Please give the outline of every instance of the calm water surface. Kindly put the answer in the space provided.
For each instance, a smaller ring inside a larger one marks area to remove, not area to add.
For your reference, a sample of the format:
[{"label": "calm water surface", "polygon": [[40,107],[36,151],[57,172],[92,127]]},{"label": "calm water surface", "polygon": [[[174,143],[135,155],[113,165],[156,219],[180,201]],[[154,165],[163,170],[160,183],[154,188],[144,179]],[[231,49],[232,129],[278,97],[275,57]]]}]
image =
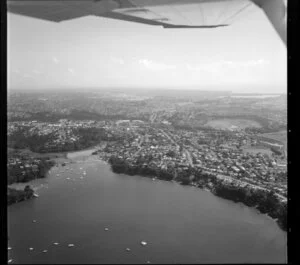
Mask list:
[{"label": "calm water surface", "polygon": [[[8,207],[9,244],[13,249],[8,251],[14,263],[34,264],[39,263],[91,263],[211,263],[286,263],[286,233],[280,230],[274,221],[250,208],[216,197],[210,193],[194,187],[181,186],[175,183],[148,179],[142,177],[113,174],[108,165],[89,155],[92,151],[85,151],[68,154],[74,162],[64,167],[54,167],[48,177],[40,181],[38,190],[39,198],[19,203]],[[146,246],[140,245],[141,240],[148,242]],[[75,244],[70,249],[67,244]],[[42,253],[46,248],[48,253]],[[52,244],[58,242],[57,246]],[[30,251],[30,247],[35,249]]]}]

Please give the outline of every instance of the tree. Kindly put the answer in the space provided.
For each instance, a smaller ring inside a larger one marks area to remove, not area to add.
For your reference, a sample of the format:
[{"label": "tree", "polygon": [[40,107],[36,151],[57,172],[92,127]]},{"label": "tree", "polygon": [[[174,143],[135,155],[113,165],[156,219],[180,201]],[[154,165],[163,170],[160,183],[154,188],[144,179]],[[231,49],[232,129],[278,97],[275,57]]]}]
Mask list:
[{"label": "tree", "polygon": [[31,189],[29,185],[26,185],[24,189],[24,193],[25,191],[26,193],[31,191]]},{"label": "tree", "polygon": [[170,157],[175,157],[176,155],[175,151],[171,150],[170,150],[165,154]]}]

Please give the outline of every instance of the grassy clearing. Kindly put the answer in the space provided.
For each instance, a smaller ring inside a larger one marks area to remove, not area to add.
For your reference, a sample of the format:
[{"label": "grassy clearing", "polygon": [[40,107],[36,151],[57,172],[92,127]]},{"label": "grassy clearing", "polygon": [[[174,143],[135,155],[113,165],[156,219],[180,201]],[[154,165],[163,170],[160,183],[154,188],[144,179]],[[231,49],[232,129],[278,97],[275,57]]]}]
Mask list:
[{"label": "grassy clearing", "polygon": [[252,127],[261,128],[261,125],[257,122],[253,120],[243,119],[215,119],[217,120],[212,120],[206,123],[205,125],[211,127],[215,128],[214,129],[233,130],[235,130],[244,129],[248,127]]},{"label": "grassy clearing", "polygon": [[284,130],[282,131],[271,133],[260,134],[259,136],[265,137],[267,138],[281,142],[286,148],[287,144],[287,132],[288,131]]},{"label": "grassy clearing", "polygon": [[256,147],[244,146],[246,147],[242,147],[243,153],[248,153],[255,154],[259,153],[266,154],[270,156],[271,156],[272,152],[271,150],[266,148]]}]

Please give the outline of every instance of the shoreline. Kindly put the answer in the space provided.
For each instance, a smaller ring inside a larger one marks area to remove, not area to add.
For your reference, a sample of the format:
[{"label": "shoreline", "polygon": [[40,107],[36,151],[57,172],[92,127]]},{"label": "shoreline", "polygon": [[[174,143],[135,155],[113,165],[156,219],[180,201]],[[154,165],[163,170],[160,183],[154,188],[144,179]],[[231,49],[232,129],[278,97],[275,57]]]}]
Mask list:
[{"label": "shoreline", "polygon": [[[187,184],[183,184],[179,181],[173,180],[165,180],[157,178],[154,180],[157,181],[157,180],[162,181],[171,182],[181,186],[194,187],[210,193],[215,196],[222,199],[232,202],[236,204],[240,204],[244,206],[245,207],[253,209],[258,214],[266,216],[267,218],[271,220],[278,225],[278,226],[282,231],[287,232],[287,231],[282,228],[278,223],[278,218],[274,218],[272,217],[267,213],[263,213],[256,207],[258,206],[248,206],[242,202],[240,201],[236,201],[226,198],[219,196],[213,192],[213,189],[210,189],[206,187],[201,187],[197,185]],[[141,176],[142,177],[153,178],[153,176]],[[124,173],[120,173],[128,176],[132,176],[131,175]],[[140,175],[137,174],[133,176],[140,176]],[[120,174],[118,173],[117,173],[115,174]],[[108,162],[107,164],[109,164]]]},{"label": "shoreline", "polygon": [[67,151],[66,158],[67,159],[72,161],[73,158],[72,157],[73,154],[81,153],[90,151],[92,153],[85,155],[87,156],[91,156],[93,152],[97,151],[97,148],[99,147],[98,145],[96,146],[80,150],[68,152]]},{"label": "shoreline", "polygon": [[[49,158],[49,160],[53,160],[55,163],[52,167],[48,169],[47,174],[51,169],[51,168],[63,163],[68,162],[69,162],[73,159],[69,158],[68,159],[68,154],[92,150],[96,150],[95,149],[100,146],[98,145],[95,146],[83,149],[70,151],[58,152],[38,153],[30,151],[32,150],[26,149],[19,149],[7,148],[8,152],[18,152],[23,155],[24,154],[30,155],[35,158]],[[16,182],[11,184],[6,186],[9,186],[17,184],[18,184],[22,185],[37,180],[35,179],[29,181],[24,183],[20,182]]]},{"label": "shoreline", "polygon": [[[35,182],[40,182],[48,177],[49,177],[49,172],[52,168],[62,164],[65,163],[71,163],[73,158],[69,158],[68,155],[74,153],[97,150],[100,144],[96,144],[98,145],[79,150],[60,152],[38,153],[32,151],[28,149],[18,149],[8,148],[8,152],[14,152],[16,151],[21,153],[22,154],[26,154],[30,155],[34,157],[43,157],[41,158],[49,157],[49,159],[54,161],[55,164],[50,168],[48,169],[45,177],[43,178],[39,178],[33,179],[27,182],[16,182],[6,186],[8,187],[6,188],[12,189],[18,191],[23,191],[25,187],[29,185],[31,189],[35,192],[41,188],[41,184]],[[103,161],[106,163],[108,162]]]},{"label": "shoreline", "polygon": [[[152,179],[153,181],[158,180],[162,180],[174,183],[178,185],[184,186],[195,187],[208,192],[220,198],[228,200],[232,202],[239,203],[246,207],[254,209],[258,213],[264,215],[269,218],[276,222],[279,227],[282,231],[287,232],[278,222],[278,218],[272,217],[267,213],[263,213],[258,209],[258,205],[254,206],[247,206],[244,202],[240,201],[236,201],[232,199],[220,196],[215,192],[214,187],[210,187],[206,185],[202,186],[202,188],[199,184],[191,183],[187,183],[183,184],[181,181],[174,179],[170,179],[172,180],[160,178],[155,175],[130,174],[123,172],[115,172],[112,167],[112,164],[101,157],[97,156],[97,160],[109,166],[111,171],[116,174],[124,174],[130,176],[134,175],[135,176],[146,177]],[[100,145],[96,145],[96,146],[79,150],[67,152],[59,153],[64,156],[62,157],[57,157],[53,159],[55,163],[53,167],[57,166],[57,164],[66,162],[70,162],[74,159],[68,157],[69,152],[71,154],[80,152],[89,151],[96,151],[98,146]],[[41,179],[35,179],[25,183],[14,183],[6,187],[11,188],[18,190],[23,190],[27,186]],[[34,191],[38,190],[38,187],[34,186],[35,187],[31,187]],[[45,178],[49,177],[48,172],[53,168],[51,167],[48,171]],[[54,153],[56,156],[60,154],[58,153]],[[92,154],[89,154],[85,156],[92,156]],[[51,154],[50,152],[46,154]]]},{"label": "shoreline", "polygon": [[[260,214],[264,215],[274,221],[282,231],[287,232],[287,229],[285,224],[284,219],[280,219],[280,215],[278,216],[273,217],[271,216],[272,212],[269,211],[271,210],[266,210],[264,207],[264,202],[259,202],[255,205],[254,206],[248,205],[244,201],[237,197],[236,198],[232,198],[226,197],[226,193],[222,194],[219,189],[218,185],[214,184],[214,186],[210,186],[206,183],[203,185],[196,184],[192,182],[187,183],[183,183],[182,181],[175,179],[163,179],[163,178],[153,174],[144,174],[141,172],[137,173],[130,171],[129,172],[131,173],[125,172],[127,171],[123,168],[115,170],[112,164],[109,160],[108,163],[110,166],[111,171],[115,173],[116,174],[123,174],[131,176],[137,176],[151,178],[155,178],[155,180],[162,180],[179,184],[179,185],[199,188],[202,190],[208,191],[215,196],[236,203],[241,203],[243,206],[254,209],[256,211]],[[227,189],[229,188],[225,185],[221,187],[225,189],[225,192],[227,187]]]}]

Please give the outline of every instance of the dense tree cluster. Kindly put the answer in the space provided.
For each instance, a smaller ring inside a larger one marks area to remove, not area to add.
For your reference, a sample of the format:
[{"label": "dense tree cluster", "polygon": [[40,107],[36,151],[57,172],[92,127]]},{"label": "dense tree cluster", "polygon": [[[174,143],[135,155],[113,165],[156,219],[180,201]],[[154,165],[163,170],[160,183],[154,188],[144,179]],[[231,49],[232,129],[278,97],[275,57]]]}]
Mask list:
[{"label": "dense tree cluster", "polygon": [[273,147],[271,147],[270,150],[276,155],[281,156],[282,154],[282,153],[279,148]]},{"label": "dense tree cluster", "polygon": [[284,231],[288,227],[286,226],[287,222],[286,220],[287,216],[287,205],[279,201],[278,197],[275,195],[273,191],[266,191],[258,189],[254,190],[242,188],[238,186],[235,186],[231,184],[226,184],[220,181],[214,186],[214,192],[217,196],[237,202],[241,202],[250,207],[256,207],[262,214],[267,214],[273,218],[277,219],[279,224]]},{"label": "dense tree cluster", "polygon": [[54,165],[54,161],[51,160],[41,159],[37,165],[35,171],[32,167],[26,168],[22,168],[21,169],[19,165],[12,165],[8,166],[7,175],[7,180],[9,185],[13,183],[20,182],[24,183],[37,178],[43,178],[45,177],[48,170]]},{"label": "dense tree cluster", "polygon": [[20,128],[20,129],[11,134],[8,139],[8,147],[16,149],[23,149],[27,148],[34,152],[40,153],[57,152],[64,152],[80,150],[82,149],[91,147],[97,144],[102,140],[107,141],[117,140],[119,138],[108,133],[102,128],[74,128],[72,132],[76,136],[78,137],[78,140],[72,142],[70,141],[64,141],[60,143],[51,144],[56,138],[55,133],[50,133],[46,135],[30,134],[28,132],[29,128]]},{"label": "dense tree cluster", "polygon": [[31,151],[36,152],[41,152],[44,148],[46,143],[52,141],[54,138],[54,134],[42,135],[35,134],[29,135],[28,132],[28,128],[20,128],[8,137],[8,147],[16,149],[22,149],[29,148]]},{"label": "dense tree cluster", "polygon": [[7,204],[10,205],[14,203],[15,203],[29,199],[33,197],[34,192],[28,184],[24,189],[25,190],[18,190],[10,188],[7,188]]}]

